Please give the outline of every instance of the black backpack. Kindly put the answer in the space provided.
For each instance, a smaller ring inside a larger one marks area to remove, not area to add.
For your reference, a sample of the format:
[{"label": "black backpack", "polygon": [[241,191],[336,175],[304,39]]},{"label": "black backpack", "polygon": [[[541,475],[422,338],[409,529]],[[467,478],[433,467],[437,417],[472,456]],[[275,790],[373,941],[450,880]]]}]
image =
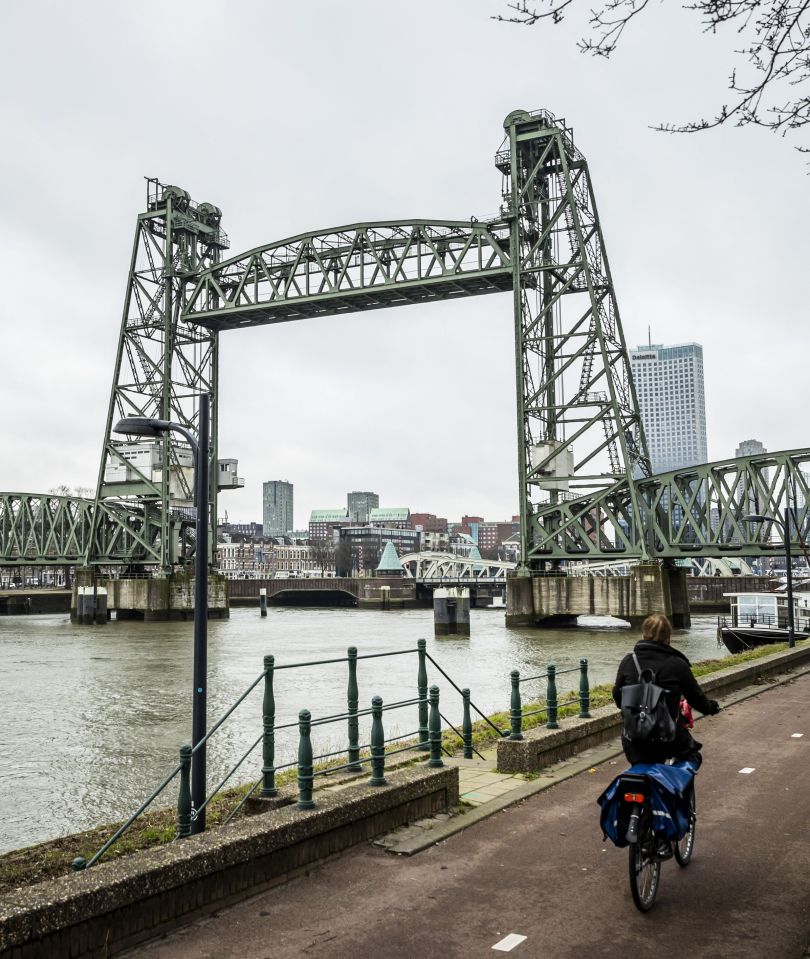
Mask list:
[{"label": "black backpack", "polygon": [[665,689],[655,683],[655,673],[650,669],[641,669],[637,656],[634,651],[633,658],[638,674],[638,684],[624,686],[621,690],[621,709],[624,725],[623,735],[629,740],[636,743],[669,742],[675,738],[676,728],[667,706]]}]

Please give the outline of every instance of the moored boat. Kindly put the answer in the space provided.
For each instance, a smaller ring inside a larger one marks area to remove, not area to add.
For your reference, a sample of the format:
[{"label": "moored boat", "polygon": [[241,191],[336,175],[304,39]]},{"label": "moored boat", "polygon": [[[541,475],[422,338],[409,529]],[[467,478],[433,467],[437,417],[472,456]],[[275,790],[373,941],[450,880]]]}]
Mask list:
[{"label": "moored boat", "polygon": [[[724,593],[730,602],[730,616],[718,618],[718,643],[722,643],[731,653],[738,653],[761,646],[785,642],[789,640],[788,617],[788,601],[785,593]],[[794,636],[796,640],[806,639],[810,634],[810,608],[807,596],[794,597]]]}]

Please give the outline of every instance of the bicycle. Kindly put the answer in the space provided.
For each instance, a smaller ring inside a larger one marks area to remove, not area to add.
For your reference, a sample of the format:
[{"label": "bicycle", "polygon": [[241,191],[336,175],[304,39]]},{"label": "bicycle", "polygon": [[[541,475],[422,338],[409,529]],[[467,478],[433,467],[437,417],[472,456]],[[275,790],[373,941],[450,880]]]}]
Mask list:
[{"label": "bicycle", "polygon": [[685,868],[691,860],[694,850],[696,822],[696,807],[694,783],[690,785],[688,795],[688,827],[682,838],[674,842],[664,839],[652,829],[655,813],[651,799],[651,779],[643,774],[626,773],[621,775],[618,791],[620,799],[619,821],[628,823],[625,838],[629,848],[629,876],[631,892],[635,906],[642,912],[650,911],[655,903],[659,887],[662,862],[674,857],[680,867]]}]

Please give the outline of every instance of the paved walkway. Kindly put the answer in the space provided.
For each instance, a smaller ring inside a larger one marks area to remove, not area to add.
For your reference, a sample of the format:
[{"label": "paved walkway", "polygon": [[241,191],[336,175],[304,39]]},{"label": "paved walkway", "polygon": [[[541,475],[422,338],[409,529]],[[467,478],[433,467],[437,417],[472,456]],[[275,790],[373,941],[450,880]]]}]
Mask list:
[{"label": "paved walkway", "polygon": [[[368,844],[313,869],[309,875],[210,916],[130,954],[155,959],[318,957],[322,959],[407,958],[439,954],[443,959],[497,955],[505,951],[534,959],[580,959],[584,955],[616,959],[660,953],[710,959],[800,958],[810,942],[810,846],[807,841],[810,816],[810,676],[804,676],[737,704],[697,726],[706,759],[698,780],[698,826],[695,856],[687,871],[665,862],[658,904],[646,917],[633,908],[627,881],[627,852],[602,841],[595,798],[625,763],[617,757],[598,762],[598,752],[616,751],[609,744],[567,764],[574,775],[412,856],[394,856]],[[488,774],[484,765],[464,764],[462,791],[478,805],[460,818],[475,817],[489,803],[498,804],[540,783]],[[439,820],[430,830],[457,824]]]}]

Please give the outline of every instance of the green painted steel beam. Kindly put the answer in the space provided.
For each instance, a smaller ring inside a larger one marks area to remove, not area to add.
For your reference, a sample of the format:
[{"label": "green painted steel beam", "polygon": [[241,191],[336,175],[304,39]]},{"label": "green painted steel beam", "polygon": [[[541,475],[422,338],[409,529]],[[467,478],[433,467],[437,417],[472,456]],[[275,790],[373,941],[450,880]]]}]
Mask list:
[{"label": "green painted steel beam", "polygon": [[[534,560],[621,558],[674,558],[740,556],[751,557],[784,555],[784,545],[778,532],[742,521],[744,516],[754,513],[782,517],[786,508],[791,511],[791,544],[799,554],[804,550],[810,524],[810,449],[799,449],[703,464],[646,478],[637,482],[638,508],[633,512],[628,482],[623,478],[601,493],[568,498],[531,515]],[[641,535],[646,537],[646,552],[639,549],[638,542]]]},{"label": "green painted steel beam", "polygon": [[512,285],[508,227],[498,222],[412,220],[408,221],[355,224],[321,232],[308,233],[260,247],[216,265],[201,274],[190,293],[183,320],[214,331],[458,298],[510,290]]}]

